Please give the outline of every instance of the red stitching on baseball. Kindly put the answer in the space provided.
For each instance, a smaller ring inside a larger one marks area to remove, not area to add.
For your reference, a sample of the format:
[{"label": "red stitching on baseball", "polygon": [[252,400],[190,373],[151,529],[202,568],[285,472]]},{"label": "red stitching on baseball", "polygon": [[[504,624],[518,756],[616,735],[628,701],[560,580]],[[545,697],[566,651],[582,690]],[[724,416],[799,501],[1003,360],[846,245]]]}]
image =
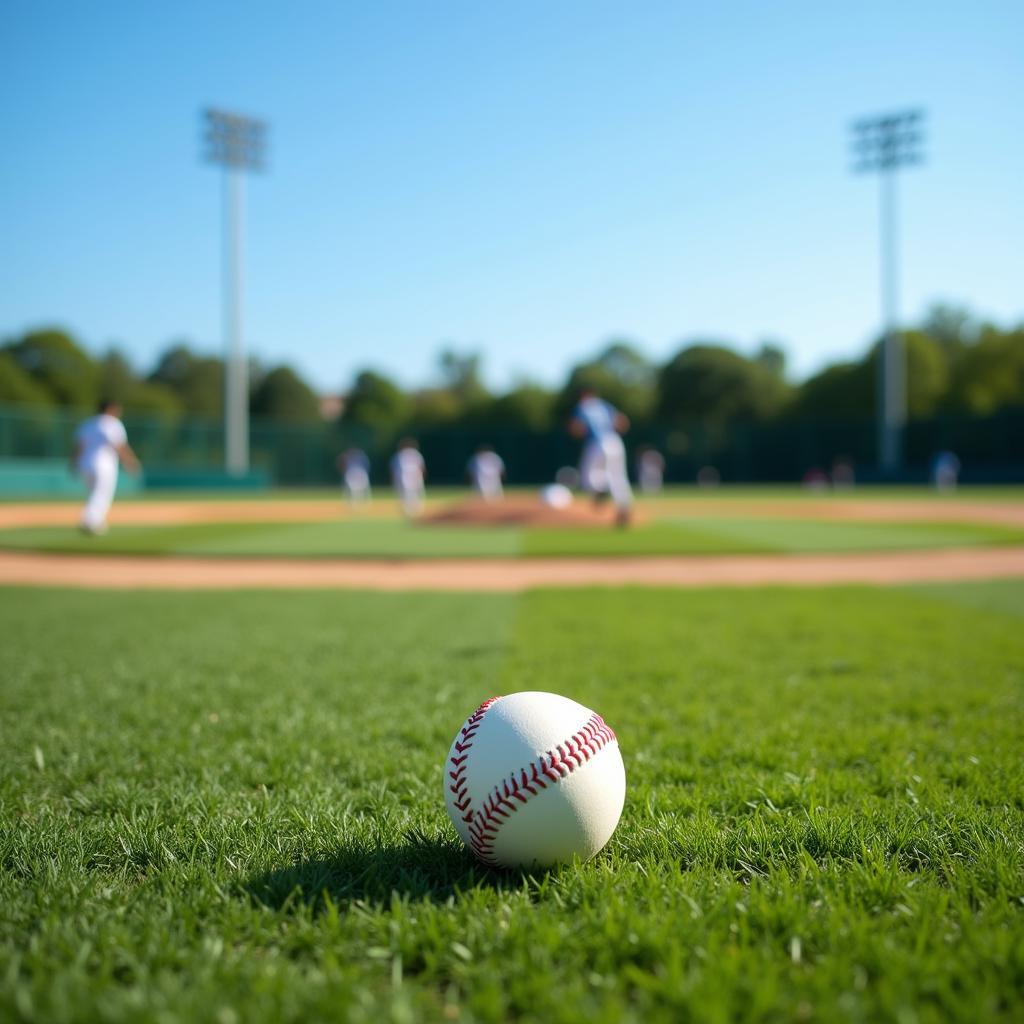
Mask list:
[{"label": "red stitching on baseball", "polygon": [[474,738],[487,711],[501,696],[496,696],[484,701],[469,717],[460,732],[461,741],[455,741],[454,748],[461,756],[450,756],[449,763],[453,769],[448,773],[453,783],[448,787],[453,795],[453,804],[462,814],[463,821],[468,824],[473,821],[474,813],[470,805],[471,799],[467,789],[466,766],[467,752],[472,746]]},{"label": "red stitching on baseball", "polygon": [[[507,819],[541,789],[547,789],[548,781],[559,782],[587,762],[616,737],[599,714],[593,713],[587,723],[574,735],[540,757],[527,768],[518,769],[495,787],[476,814],[464,815],[464,820],[469,823],[470,844],[475,854],[485,863],[491,866],[499,866],[494,854],[494,844],[502,823]],[[476,714],[481,715],[493,701],[483,704]]]}]

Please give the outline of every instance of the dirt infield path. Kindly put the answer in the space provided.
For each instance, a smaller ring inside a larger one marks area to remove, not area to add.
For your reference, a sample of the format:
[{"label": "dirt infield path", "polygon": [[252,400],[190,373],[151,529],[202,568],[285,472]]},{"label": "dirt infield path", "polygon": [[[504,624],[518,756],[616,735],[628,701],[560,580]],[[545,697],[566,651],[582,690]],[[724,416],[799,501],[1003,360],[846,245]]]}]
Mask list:
[{"label": "dirt infield path", "polygon": [[[114,525],[158,526],[214,523],[277,522],[312,522],[336,520],[347,517],[345,506],[339,501],[300,499],[222,500],[118,501],[112,508],[109,521]],[[76,526],[81,510],[81,503],[27,502],[0,506],[0,528],[60,526]],[[393,514],[389,508],[374,506],[362,515],[369,515],[379,509],[379,514]]]},{"label": "dirt infield path", "polygon": [[493,559],[304,561],[276,559],[215,559],[77,556],[0,552],[0,584],[38,585],[122,589],[349,588],[396,591],[401,590],[517,591],[535,587],[649,585],[684,587],[769,585],[892,584],[1024,577],[1024,547],[863,554],[727,556],[653,558],[563,559]]},{"label": "dirt infield path", "polygon": [[[700,497],[667,498],[639,502],[641,510],[653,519],[667,517],[797,519],[890,522],[962,522],[1024,527],[1024,501],[1004,502],[966,500],[954,497],[938,499],[882,499],[809,496],[789,499],[759,499]],[[238,522],[318,522],[357,518],[387,518],[397,515],[397,508],[391,500],[375,501],[353,513],[339,500],[292,498],[259,499],[255,500],[215,500],[119,501],[111,511],[111,525],[154,526]],[[27,502],[0,506],[0,528],[74,526],[78,520],[81,505],[70,502]],[[513,502],[540,508],[535,496],[516,495]],[[443,513],[448,505],[440,499],[430,505]]]}]

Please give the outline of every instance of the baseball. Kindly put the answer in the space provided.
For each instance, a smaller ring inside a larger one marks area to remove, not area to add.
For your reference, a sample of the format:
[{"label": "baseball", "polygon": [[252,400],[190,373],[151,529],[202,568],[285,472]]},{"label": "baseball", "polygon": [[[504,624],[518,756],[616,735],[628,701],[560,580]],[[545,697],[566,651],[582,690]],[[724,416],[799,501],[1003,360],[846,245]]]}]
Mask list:
[{"label": "baseball", "polygon": [[445,767],[444,787],[447,810],[463,842],[484,864],[506,867],[545,867],[574,858],[590,859],[605,846],[619,821],[625,798],[625,774],[617,739],[600,715],[566,697],[546,692],[524,692],[487,699],[465,722],[454,738]]},{"label": "baseball", "polygon": [[546,485],[540,492],[540,497],[542,504],[555,509],[563,509],[568,507],[572,504],[573,498],[572,492],[565,485],[558,483]]}]

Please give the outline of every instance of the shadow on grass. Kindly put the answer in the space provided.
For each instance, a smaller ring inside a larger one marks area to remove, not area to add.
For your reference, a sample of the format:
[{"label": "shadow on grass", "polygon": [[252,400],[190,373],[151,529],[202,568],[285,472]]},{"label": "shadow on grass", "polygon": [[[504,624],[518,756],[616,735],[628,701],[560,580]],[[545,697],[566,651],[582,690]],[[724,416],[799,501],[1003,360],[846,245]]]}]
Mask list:
[{"label": "shadow on grass", "polygon": [[374,903],[387,902],[393,893],[413,898],[442,902],[475,889],[520,888],[523,877],[517,873],[493,871],[478,863],[467,850],[453,839],[431,837],[413,830],[394,843],[381,845],[359,840],[343,844],[330,855],[307,860],[256,876],[248,881],[246,888],[254,902],[278,911],[301,903],[318,911],[325,907],[327,899],[336,906],[356,901]]}]

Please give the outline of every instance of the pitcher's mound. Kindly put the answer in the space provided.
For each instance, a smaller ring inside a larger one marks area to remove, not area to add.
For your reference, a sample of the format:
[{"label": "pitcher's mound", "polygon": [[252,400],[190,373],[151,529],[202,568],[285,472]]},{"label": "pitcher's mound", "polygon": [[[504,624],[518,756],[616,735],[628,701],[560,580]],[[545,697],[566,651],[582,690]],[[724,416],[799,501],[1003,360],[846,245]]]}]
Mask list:
[{"label": "pitcher's mound", "polygon": [[597,507],[587,498],[578,498],[567,508],[559,509],[543,504],[538,495],[514,495],[499,501],[487,503],[480,499],[463,500],[421,517],[419,523],[430,525],[499,526],[524,527],[611,527],[615,521],[615,509],[610,502]]}]

